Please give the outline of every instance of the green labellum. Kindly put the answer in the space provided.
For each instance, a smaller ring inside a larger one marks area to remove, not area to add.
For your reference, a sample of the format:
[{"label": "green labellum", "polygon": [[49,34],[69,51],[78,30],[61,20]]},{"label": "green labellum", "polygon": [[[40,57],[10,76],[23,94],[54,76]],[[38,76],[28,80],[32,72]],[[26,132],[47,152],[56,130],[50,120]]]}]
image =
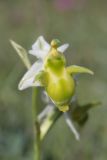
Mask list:
[{"label": "green labellum", "polygon": [[52,99],[54,102],[58,107],[59,109],[61,105],[61,109],[63,105],[65,105],[69,104],[70,101],[74,93],[75,87],[75,83],[72,77],[72,76],[69,75],[65,69],[62,69],[64,70],[60,73],[62,74],[57,75],[59,74],[49,73],[49,78],[48,83],[49,81],[47,88],[46,86],[46,90],[48,94]]}]

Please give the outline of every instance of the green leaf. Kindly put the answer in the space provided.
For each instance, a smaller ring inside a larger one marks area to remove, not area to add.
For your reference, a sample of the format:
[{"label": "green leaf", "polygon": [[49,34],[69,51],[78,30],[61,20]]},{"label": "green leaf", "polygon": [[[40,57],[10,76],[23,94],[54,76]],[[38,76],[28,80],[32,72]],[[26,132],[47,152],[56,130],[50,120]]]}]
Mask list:
[{"label": "green leaf", "polygon": [[92,71],[89,69],[81,66],[73,65],[71,66],[70,66],[66,68],[68,73],[71,74],[85,73],[87,73],[93,75],[94,74],[93,71]]},{"label": "green leaf", "polygon": [[21,46],[12,40],[10,40],[10,42],[12,46],[18,54],[22,61],[25,65],[27,68],[28,70],[30,68],[31,64],[30,63],[30,59],[29,61],[28,55],[25,49]]}]

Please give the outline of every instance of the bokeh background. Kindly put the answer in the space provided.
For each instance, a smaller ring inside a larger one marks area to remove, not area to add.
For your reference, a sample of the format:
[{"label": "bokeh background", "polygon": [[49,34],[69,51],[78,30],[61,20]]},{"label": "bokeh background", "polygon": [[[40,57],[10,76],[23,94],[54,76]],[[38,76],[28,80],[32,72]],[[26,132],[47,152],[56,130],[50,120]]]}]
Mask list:
[{"label": "bokeh background", "polygon": [[[87,123],[81,131],[81,138],[80,142],[77,142],[65,123],[63,116],[58,120],[56,124],[49,133],[43,143],[43,151],[42,155],[44,160],[107,160],[107,110],[107,70],[107,0],[29,0],[0,0],[0,160],[28,160],[33,159],[33,148],[32,150],[33,142],[32,115],[31,106],[31,89],[20,92],[17,88],[20,79],[23,75],[26,69],[20,60],[18,56],[9,43],[9,39],[12,39],[24,47],[29,50],[36,39],[40,35],[42,35],[49,41],[54,38],[60,39],[62,43],[68,42],[70,46],[66,53],[66,57],[68,60],[68,64],[76,64],[85,66],[93,70],[96,74],[92,77],[87,75],[80,76],[77,87],[77,94],[80,105],[92,101],[101,101],[102,105],[90,111],[90,117]],[[38,96],[38,108],[45,106],[40,97],[42,96]]]}]

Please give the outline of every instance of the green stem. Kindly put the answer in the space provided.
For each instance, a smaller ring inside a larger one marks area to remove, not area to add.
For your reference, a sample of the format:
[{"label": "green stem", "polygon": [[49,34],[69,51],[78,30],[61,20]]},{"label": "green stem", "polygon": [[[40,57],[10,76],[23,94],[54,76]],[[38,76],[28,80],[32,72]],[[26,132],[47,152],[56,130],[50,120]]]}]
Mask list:
[{"label": "green stem", "polygon": [[37,116],[38,112],[37,107],[37,97],[36,99],[37,95],[37,90],[35,87],[32,92],[32,110],[33,118],[34,128],[35,126],[34,130],[34,132],[36,127],[36,138],[34,142],[34,153],[35,151],[34,155],[35,153],[34,157],[34,160],[40,160],[40,127]]}]

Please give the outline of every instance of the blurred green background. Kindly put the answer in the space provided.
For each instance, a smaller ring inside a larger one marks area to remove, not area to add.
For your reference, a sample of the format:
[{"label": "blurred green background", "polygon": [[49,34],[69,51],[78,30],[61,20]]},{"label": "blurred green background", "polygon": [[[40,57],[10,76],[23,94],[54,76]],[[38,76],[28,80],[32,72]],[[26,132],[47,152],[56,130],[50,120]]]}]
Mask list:
[{"label": "blurred green background", "polygon": [[[17,88],[20,79],[23,75],[26,69],[20,60],[18,56],[9,43],[9,39],[12,39],[24,47],[29,50],[36,39],[40,35],[42,35],[49,41],[54,38],[60,39],[62,43],[68,42],[70,46],[66,53],[66,57],[68,60],[68,64],[74,64],[86,66],[95,72],[94,76],[83,75],[79,77],[79,81],[77,87],[77,94],[79,102],[82,104],[92,101],[102,101],[102,106],[94,109],[90,111],[90,118],[81,132],[81,138],[80,142],[77,142],[65,123],[64,118],[60,118],[48,135],[43,143],[43,151],[42,156],[44,160],[103,160],[107,159],[107,119],[106,121],[107,110],[106,106],[107,102],[107,29],[107,0],[101,0],[49,0],[0,0],[0,160],[28,160],[33,159],[32,154],[33,156],[33,138],[31,102],[31,89],[20,92]],[[41,107],[42,100],[38,98],[38,107]]]}]

